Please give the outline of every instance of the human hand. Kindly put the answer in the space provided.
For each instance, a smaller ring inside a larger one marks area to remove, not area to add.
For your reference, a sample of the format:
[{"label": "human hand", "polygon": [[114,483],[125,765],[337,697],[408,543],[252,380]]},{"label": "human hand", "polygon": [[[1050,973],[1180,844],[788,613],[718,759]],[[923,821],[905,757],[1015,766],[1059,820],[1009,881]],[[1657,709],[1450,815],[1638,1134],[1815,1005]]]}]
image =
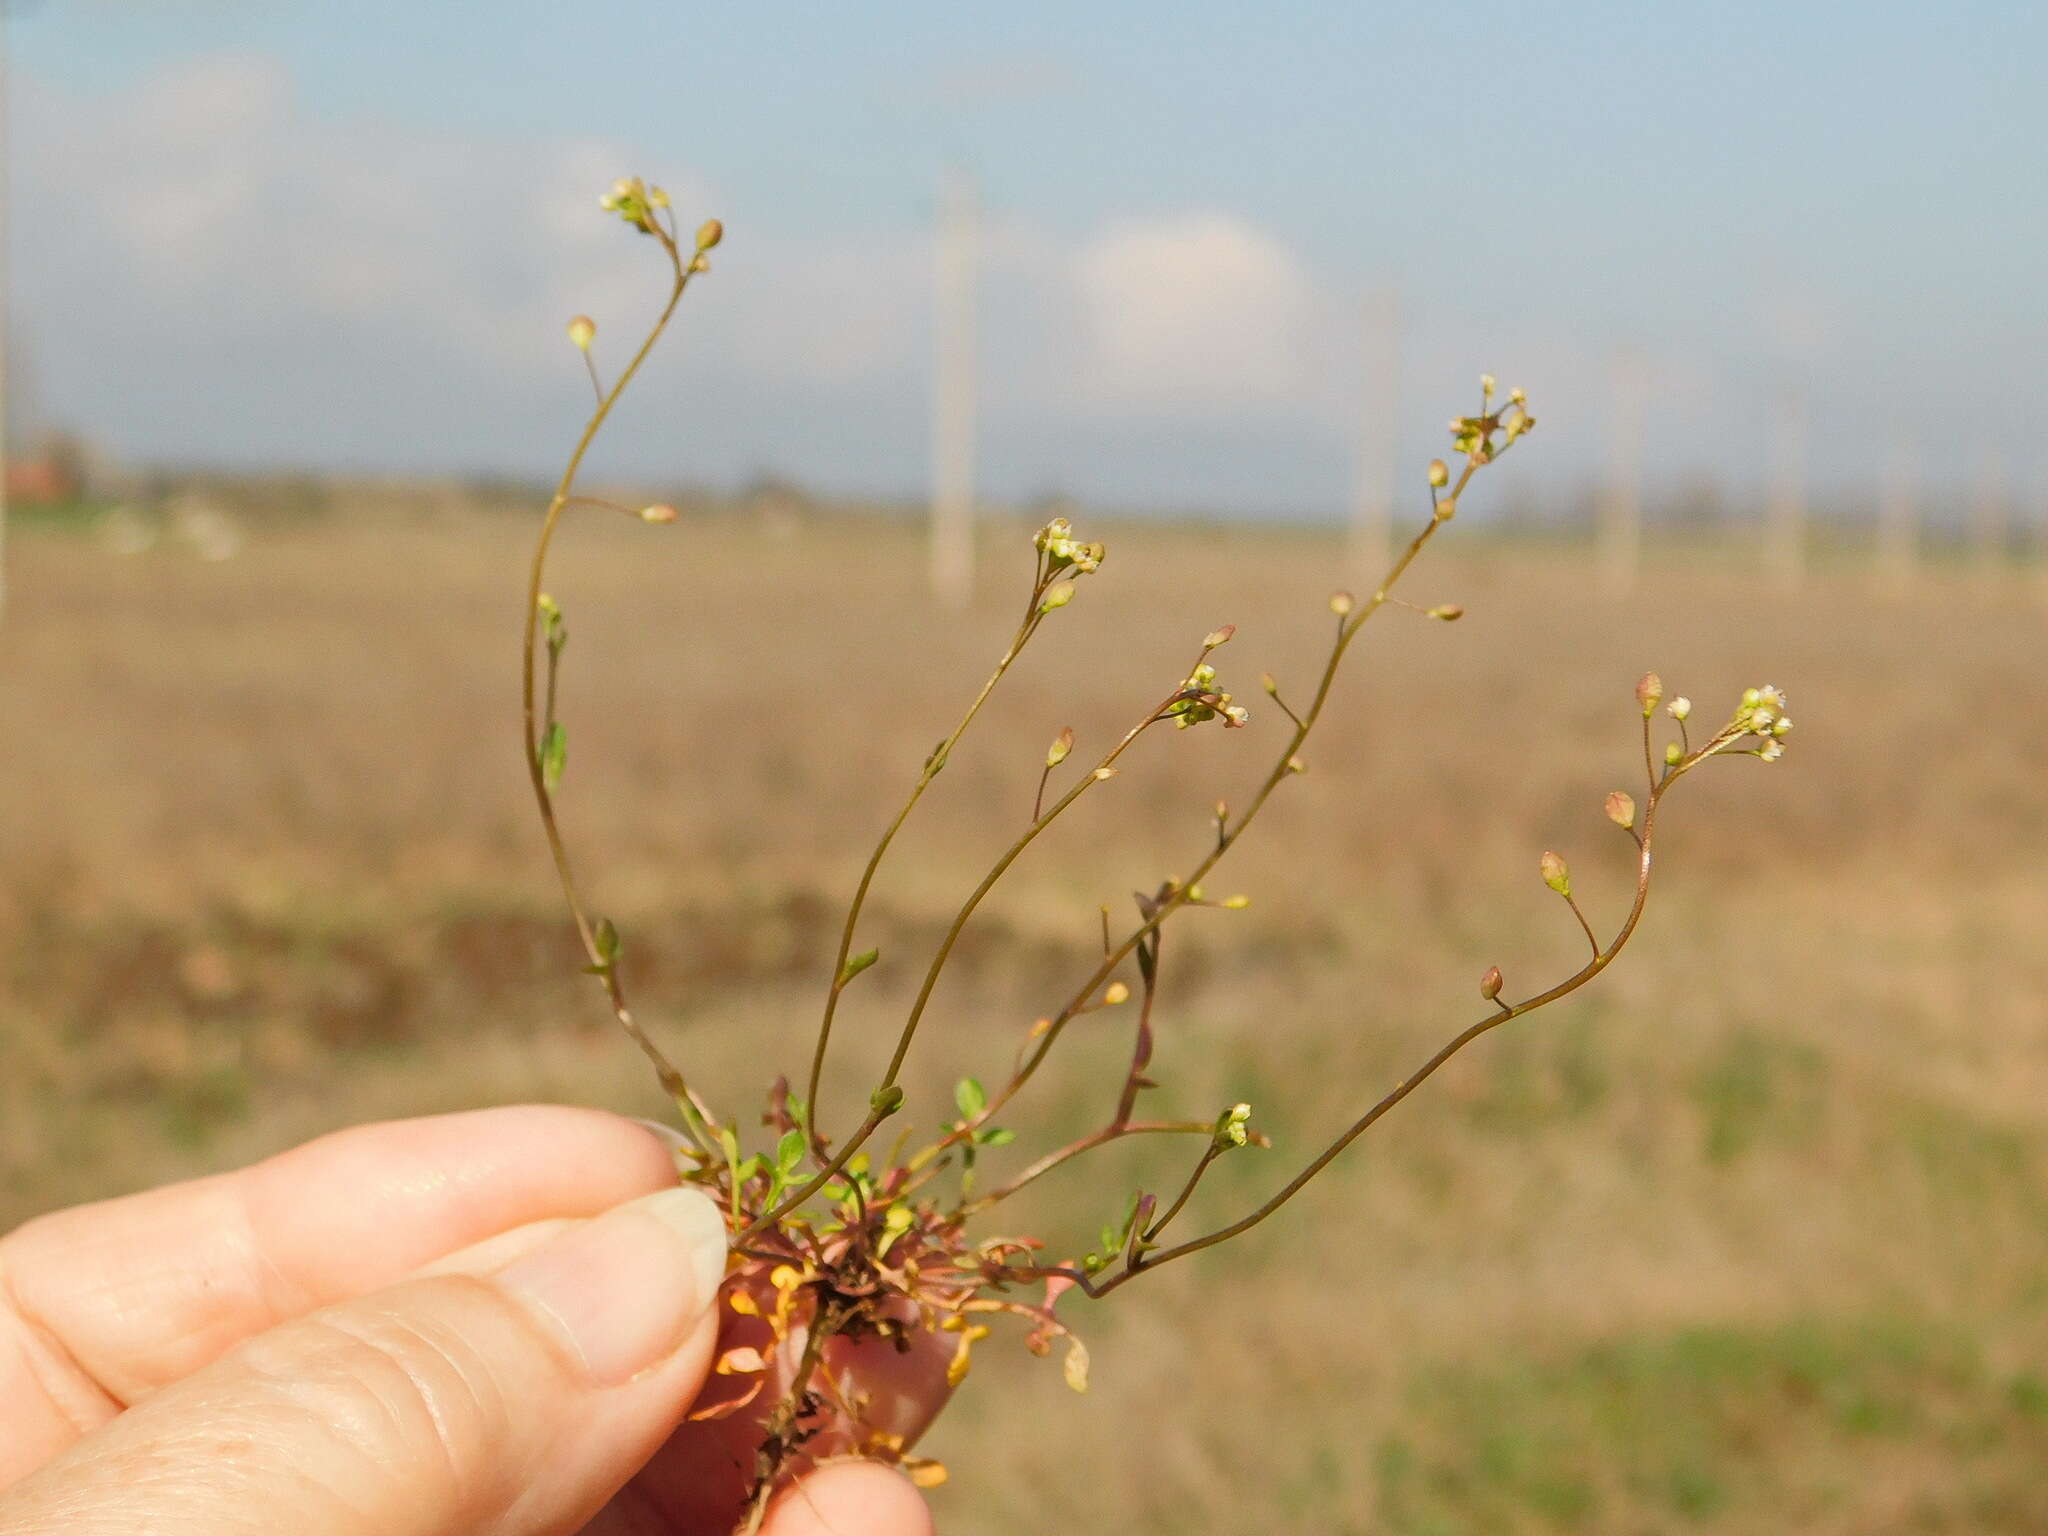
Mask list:
[{"label": "human hand", "polygon": [[[723,1224],[703,1194],[677,1186],[668,1152],[640,1126],[597,1112],[535,1105],[344,1130],[246,1170],[41,1217],[0,1240],[0,1536],[272,1536],[541,1536],[723,1536],[741,1512],[729,1438],[678,1423],[706,1380],[718,1330],[715,1290],[726,1257]],[[894,1470],[843,1461],[810,1472],[770,1507],[766,1536],[930,1536],[924,1501]]]}]

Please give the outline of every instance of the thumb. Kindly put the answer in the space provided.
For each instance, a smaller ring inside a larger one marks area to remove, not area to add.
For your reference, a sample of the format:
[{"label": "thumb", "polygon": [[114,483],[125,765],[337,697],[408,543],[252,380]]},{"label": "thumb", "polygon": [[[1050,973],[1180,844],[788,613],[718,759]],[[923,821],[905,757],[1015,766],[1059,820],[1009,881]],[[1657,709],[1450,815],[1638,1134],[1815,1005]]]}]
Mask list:
[{"label": "thumb", "polygon": [[703,1382],[716,1334],[714,1302],[728,1247],[721,1215],[701,1192],[673,1187],[559,1229],[494,1273],[428,1275],[284,1324],[146,1400],[0,1496],[0,1536],[65,1530],[71,1536],[251,1536],[285,1530],[310,1536],[509,1536],[577,1530],[668,1436]]}]

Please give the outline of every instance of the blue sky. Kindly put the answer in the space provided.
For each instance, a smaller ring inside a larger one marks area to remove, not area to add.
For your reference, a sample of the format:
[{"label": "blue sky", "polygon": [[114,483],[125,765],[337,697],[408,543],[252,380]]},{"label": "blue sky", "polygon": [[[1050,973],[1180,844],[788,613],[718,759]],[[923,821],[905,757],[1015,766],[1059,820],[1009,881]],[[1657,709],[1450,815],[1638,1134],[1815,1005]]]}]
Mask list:
[{"label": "blue sky", "polygon": [[1752,488],[1765,476],[1773,414],[1788,388],[1810,392],[1816,488],[1854,493],[1908,440],[1931,479],[2038,478],[1986,425],[2013,412],[2048,344],[2040,271],[2048,219],[2048,8],[2016,4],[1433,7],[1180,3],[707,7],[619,0],[596,4],[45,0],[13,18],[15,327],[40,416],[78,425],[124,457],[365,468],[542,470],[555,455],[582,387],[558,327],[577,308],[598,315],[601,347],[623,335],[658,276],[630,235],[601,223],[593,198],[614,169],[642,171],[732,234],[615,452],[620,469],[726,484],[772,468],[838,489],[915,492],[925,466],[930,222],[936,174],[949,161],[973,167],[990,211],[983,293],[983,477],[990,493],[1334,515],[1352,495],[1363,296],[1392,288],[1402,313],[1399,427],[1404,461],[1422,462],[1483,367],[1528,386],[1541,419],[1523,484],[1562,497],[1603,462],[1619,350],[1642,360],[1657,479]]}]

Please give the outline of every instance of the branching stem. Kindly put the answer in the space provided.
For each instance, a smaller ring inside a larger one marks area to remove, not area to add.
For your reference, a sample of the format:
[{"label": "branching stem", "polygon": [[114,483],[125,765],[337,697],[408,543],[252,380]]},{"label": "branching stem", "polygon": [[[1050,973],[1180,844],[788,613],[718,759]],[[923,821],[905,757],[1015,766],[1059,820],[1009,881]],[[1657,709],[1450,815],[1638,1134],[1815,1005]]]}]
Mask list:
[{"label": "branching stem", "polygon": [[1041,555],[1025,615],[1000,660],[957,725],[931,754],[909,795],[869,856],[844,921],[807,1080],[805,1099],[810,1120],[813,1158],[822,1166],[826,1161],[824,1138],[819,1130],[819,1089],[839,1000],[849,981],[845,971],[865,901],[888,848],[994,690],[1043,620],[1040,604],[1051,580]]},{"label": "branching stem", "polygon": [[1645,809],[1635,895],[1628,914],[1614,938],[1577,971],[1554,986],[1510,1007],[1496,999],[1497,1011],[1463,1029],[1342,1132],[1296,1176],[1253,1212],[1200,1238],[1153,1253],[1102,1281],[1065,1266],[1019,1273],[1026,1275],[1060,1274],[1075,1280],[1091,1297],[1104,1295],[1146,1271],[1221,1243],[1252,1228],[1278,1211],[1364,1132],[1473,1041],[1510,1020],[1535,1011],[1572,994],[1606,969],[1634,935],[1645,909],[1650,887],[1655,821],[1662,798],[1677,778],[1727,743],[1719,738],[1707,748],[1679,763],[1650,793]]},{"label": "branching stem", "polygon": [[[566,901],[591,970],[597,975],[619,1024],[651,1063],[663,1086],[681,1109],[687,1132],[704,1160],[716,1156],[712,1137],[707,1133],[717,1122],[683,1076],[629,1012],[617,971],[616,955],[599,944],[598,929],[581,902],[544,769],[542,749],[543,726],[537,675],[541,600],[547,556],[564,509],[572,502],[574,481],[591,446],[617,402],[665,331],[688,285],[691,271],[672,235],[650,226],[672,265],[671,292],[655,323],[610,391],[601,395],[564,469],[548,507],[531,559],[522,644],[522,715],[526,764],[541,823]],[[547,723],[552,725],[554,682],[551,665],[547,691]]]}]

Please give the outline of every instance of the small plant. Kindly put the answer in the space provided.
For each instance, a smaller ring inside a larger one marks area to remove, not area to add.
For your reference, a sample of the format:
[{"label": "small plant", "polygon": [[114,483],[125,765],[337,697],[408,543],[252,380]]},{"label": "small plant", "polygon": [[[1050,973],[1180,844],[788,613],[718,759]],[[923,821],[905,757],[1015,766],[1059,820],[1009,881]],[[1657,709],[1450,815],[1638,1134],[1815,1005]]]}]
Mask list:
[{"label": "small plant", "polygon": [[[523,649],[524,746],[535,802],[588,965],[624,1031],[648,1059],[681,1118],[680,1176],[705,1188],[727,1213],[733,1236],[715,1388],[691,1416],[723,1421],[752,1451],[743,1491],[746,1529],[757,1527],[771,1493],[804,1463],[848,1451],[898,1462],[924,1485],[944,1480],[944,1469],[911,1453],[919,1423],[898,1412],[876,1353],[924,1359],[956,1387],[992,1326],[1015,1318],[1036,1355],[1062,1345],[1066,1382],[1084,1391],[1089,1357],[1056,1304],[1066,1291],[1101,1297],[1156,1269],[1231,1239],[1272,1216],[1393,1107],[1479,1036],[1577,992],[1608,967],[1634,935],[1648,899],[1658,816],[1671,789],[1710,759],[1739,755],[1776,760],[1791,729],[1781,690],[1748,688],[1725,723],[1694,744],[1690,704],[1647,673],[1635,687],[1643,763],[1642,799],[1615,789],[1604,811],[1637,848],[1635,896],[1619,928],[1603,941],[1578,905],[1564,857],[1545,851],[1538,872],[1583,930],[1590,953],[1572,974],[1516,999],[1496,966],[1477,985],[1486,1010],[1348,1125],[1260,1205],[1218,1229],[1189,1236],[1175,1226],[1216,1162],[1271,1143],[1243,1102],[1182,1117],[1142,1115],[1156,1046],[1154,1010],[1165,927],[1189,907],[1242,909],[1245,896],[1212,897],[1208,883],[1275,793],[1297,774],[1342,664],[1365,624],[1397,598],[1392,589],[1456,512],[1472,481],[1535,428],[1523,394],[1482,377],[1478,411],[1450,423],[1457,468],[1434,460],[1427,469],[1430,512],[1374,592],[1329,600],[1330,647],[1319,677],[1297,704],[1267,675],[1262,689],[1283,722],[1270,768],[1240,809],[1217,802],[1210,831],[1182,873],[1137,898],[1134,920],[1119,933],[1103,909],[1101,957],[1050,1012],[1023,1030],[1014,1062],[993,1088],[964,1077],[942,1130],[921,1146],[900,1135],[885,1152],[876,1135],[906,1107],[901,1078],[935,990],[967,923],[1015,861],[1084,795],[1110,791],[1121,759],[1161,729],[1247,728],[1251,715],[1223,682],[1214,659],[1235,635],[1229,624],[1202,637],[1187,668],[1091,759],[1067,728],[1047,748],[1029,821],[957,909],[929,961],[885,1067],[851,1126],[827,1113],[818,1096],[841,1000],[879,958],[858,945],[862,913],[889,848],[1001,681],[1037,635],[1102,567],[1106,550],[1056,518],[1039,531],[1014,633],[979,692],[930,755],[869,856],[844,918],[801,1091],[779,1076],[767,1093],[768,1144],[743,1142],[739,1118],[718,1113],[632,1016],[623,984],[621,936],[609,920],[593,918],[579,894],[555,811],[569,745],[556,700],[568,628],[544,581],[549,546],[569,509],[594,505],[660,524],[676,520],[672,506],[623,507],[576,494],[577,475],[589,448],[723,236],[715,219],[682,240],[666,193],[635,178],[618,181],[601,204],[661,250],[671,274],[667,304],[616,380],[606,387],[595,364],[595,323],[578,315],[568,329],[589,370],[597,401],[547,507],[531,563]],[[1177,1188],[1127,1191],[1091,1251],[1050,1254],[1041,1240],[1001,1228],[1004,1201],[1056,1168],[1139,1134],[1182,1139],[1188,1167]],[[1131,1053],[1109,1115],[1097,1129],[984,1179],[984,1158],[1025,1139],[1016,1119],[1034,1077],[1075,1020],[1114,1008],[1130,1016]],[[1463,610],[1450,604],[1415,611],[1453,622]],[[1677,739],[1656,741],[1660,705]]]}]

